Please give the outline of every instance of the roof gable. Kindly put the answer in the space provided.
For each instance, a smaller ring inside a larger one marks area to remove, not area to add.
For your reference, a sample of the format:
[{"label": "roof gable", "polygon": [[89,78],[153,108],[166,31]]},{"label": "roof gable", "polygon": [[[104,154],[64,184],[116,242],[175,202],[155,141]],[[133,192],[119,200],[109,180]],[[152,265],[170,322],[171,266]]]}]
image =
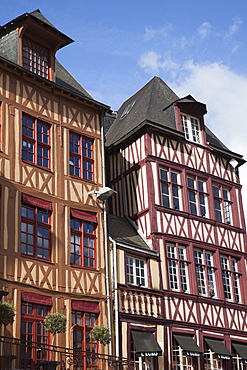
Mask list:
[{"label": "roof gable", "polygon": [[[179,98],[159,77],[155,77],[124,103],[119,110],[115,121],[106,134],[106,146],[109,146],[128,135],[144,122],[151,122],[175,129],[174,123],[169,119],[164,109]],[[128,106],[132,106],[127,114],[123,114],[125,110]]]}]

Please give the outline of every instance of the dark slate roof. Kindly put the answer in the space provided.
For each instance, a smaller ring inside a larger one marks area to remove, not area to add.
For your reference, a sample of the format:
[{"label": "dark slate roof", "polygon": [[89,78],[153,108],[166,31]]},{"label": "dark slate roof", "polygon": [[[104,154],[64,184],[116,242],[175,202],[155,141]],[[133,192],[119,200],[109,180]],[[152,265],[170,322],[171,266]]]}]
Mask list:
[{"label": "dark slate roof", "polygon": [[[18,41],[17,32],[18,26],[28,18],[34,20],[44,27],[48,27],[49,32],[54,32],[54,37],[59,34],[61,44],[60,48],[74,41],[59,31],[43,16],[41,12],[38,9],[30,13],[26,13],[20,16],[9,22],[3,26],[0,26],[0,59],[9,61],[12,65],[17,65],[18,61]],[[94,100],[91,96],[79,83],[66,69],[56,58],[55,61],[55,83],[59,87],[63,89],[72,93],[77,94],[85,98],[94,104],[104,106],[107,111],[110,111],[110,107]],[[24,72],[34,75],[38,78],[43,79],[43,77],[38,76],[31,72],[18,65],[18,68],[26,71]],[[45,79],[49,83],[54,84],[52,81]]]},{"label": "dark slate roof", "polygon": [[152,251],[137,232],[136,230],[130,223],[126,218],[120,217],[113,215],[109,214],[108,217],[108,230],[110,237],[116,241],[116,242],[121,243],[127,245],[131,247],[136,247],[145,250],[147,250]]},{"label": "dark slate roof", "polygon": [[[160,125],[174,129],[176,128],[166,115],[163,110],[172,103],[178,99],[178,97],[159,77],[155,77],[124,103],[119,110],[115,121],[108,131],[106,137],[106,146],[109,146],[130,135],[139,126],[144,122],[147,121],[160,124]],[[129,105],[133,105],[132,106],[128,114],[121,118],[124,111]]]},{"label": "dark slate roof", "polygon": [[89,93],[83,88],[65,68],[56,58],[55,60],[55,67],[56,79],[56,83],[62,87],[72,90],[77,93],[79,92],[89,98],[93,99]]},{"label": "dark slate roof", "polygon": [[56,30],[57,30],[57,28],[45,18],[42,14],[39,9],[36,10],[30,13],[29,14],[34,17],[38,19],[44,23],[45,23]]},{"label": "dark slate roof", "polygon": [[[173,104],[175,103],[182,106],[187,106],[191,112],[200,112],[202,115],[206,113],[206,105],[197,101],[190,95],[180,99],[163,80],[158,77],[154,77],[143,87],[122,105],[118,112],[115,120],[109,129],[106,133],[106,147],[108,148],[120,145],[123,141],[128,139],[136,132],[145,126],[151,126],[164,131],[169,132],[177,136],[184,137],[183,132],[179,131],[176,126],[175,112]],[[230,155],[237,159],[240,163],[244,163],[242,156],[230,151],[211,131],[210,129],[206,127],[206,138],[207,142],[214,150],[219,151],[229,156]],[[127,115],[125,113],[127,108]]]},{"label": "dark slate roof", "polygon": [[47,27],[48,26],[51,32],[55,32],[54,33],[59,35],[64,39],[64,43],[60,47],[64,46],[74,41],[66,35],[61,32],[51,23],[46,19],[40,11],[39,9],[36,10],[30,13],[25,13],[21,15],[2,26],[0,26],[0,36],[2,34],[1,33],[5,33],[12,29],[16,27],[16,25],[21,23],[22,22],[27,18],[31,18],[34,20]]}]

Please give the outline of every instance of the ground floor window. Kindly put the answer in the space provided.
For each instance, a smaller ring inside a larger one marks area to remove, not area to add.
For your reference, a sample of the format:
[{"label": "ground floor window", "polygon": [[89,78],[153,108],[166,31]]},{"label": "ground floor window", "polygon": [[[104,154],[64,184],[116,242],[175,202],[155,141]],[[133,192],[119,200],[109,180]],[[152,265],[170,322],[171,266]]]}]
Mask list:
[{"label": "ground floor window", "polygon": [[199,353],[198,355],[195,351],[195,355],[191,355],[190,356],[189,351],[185,351],[181,345],[177,340],[174,336],[173,341],[173,369],[176,370],[188,370],[197,369],[198,367],[198,363]]},{"label": "ground floor window", "polygon": [[77,365],[82,366],[83,369],[98,369],[97,350],[97,342],[92,340],[90,332],[96,324],[98,315],[97,313],[78,311],[80,310],[72,310],[73,339],[73,346],[75,362]]},{"label": "ground floor window", "polygon": [[42,360],[49,360],[49,351],[47,351],[47,346],[49,342],[48,334],[43,324],[44,319],[49,312],[51,307],[47,305],[37,304],[37,303],[22,301],[21,314],[21,368],[34,370],[37,366],[38,362]]}]

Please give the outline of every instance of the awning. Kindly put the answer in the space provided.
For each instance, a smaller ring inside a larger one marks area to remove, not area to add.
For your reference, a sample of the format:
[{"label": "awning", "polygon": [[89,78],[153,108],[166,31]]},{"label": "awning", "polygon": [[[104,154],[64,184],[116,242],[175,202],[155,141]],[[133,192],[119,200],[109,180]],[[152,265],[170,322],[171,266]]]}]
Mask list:
[{"label": "awning", "polygon": [[144,356],[148,357],[161,356],[162,354],[162,350],[152,332],[142,331],[133,331],[135,330],[131,331],[131,332],[134,344],[134,346],[136,353],[136,357],[144,357]]},{"label": "awning", "polygon": [[191,336],[186,336],[174,334],[174,337],[180,346],[185,352],[185,355],[190,356],[200,356],[201,353],[204,353]]},{"label": "awning", "polygon": [[245,344],[233,343],[232,345],[238,354],[241,359],[246,363],[247,363],[247,344]]},{"label": "awning", "polygon": [[233,356],[232,355],[224,344],[221,340],[211,339],[205,338],[205,342],[209,345],[210,349],[217,355],[217,357],[224,359],[229,359]]}]

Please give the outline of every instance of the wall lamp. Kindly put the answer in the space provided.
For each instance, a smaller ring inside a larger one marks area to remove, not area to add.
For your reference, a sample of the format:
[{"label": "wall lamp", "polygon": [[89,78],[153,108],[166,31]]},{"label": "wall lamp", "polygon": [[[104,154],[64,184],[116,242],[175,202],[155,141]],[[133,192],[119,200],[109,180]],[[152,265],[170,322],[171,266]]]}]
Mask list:
[{"label": "wall lamp", "polygon": [[88,192],[88,195],[92,194],[96,194],[96,198],[102,200],[100,201],[105,201],[109,198],[114,194],[117,193],[116,191],[108,187],[104,187],[97,191],[95,190]]}]

